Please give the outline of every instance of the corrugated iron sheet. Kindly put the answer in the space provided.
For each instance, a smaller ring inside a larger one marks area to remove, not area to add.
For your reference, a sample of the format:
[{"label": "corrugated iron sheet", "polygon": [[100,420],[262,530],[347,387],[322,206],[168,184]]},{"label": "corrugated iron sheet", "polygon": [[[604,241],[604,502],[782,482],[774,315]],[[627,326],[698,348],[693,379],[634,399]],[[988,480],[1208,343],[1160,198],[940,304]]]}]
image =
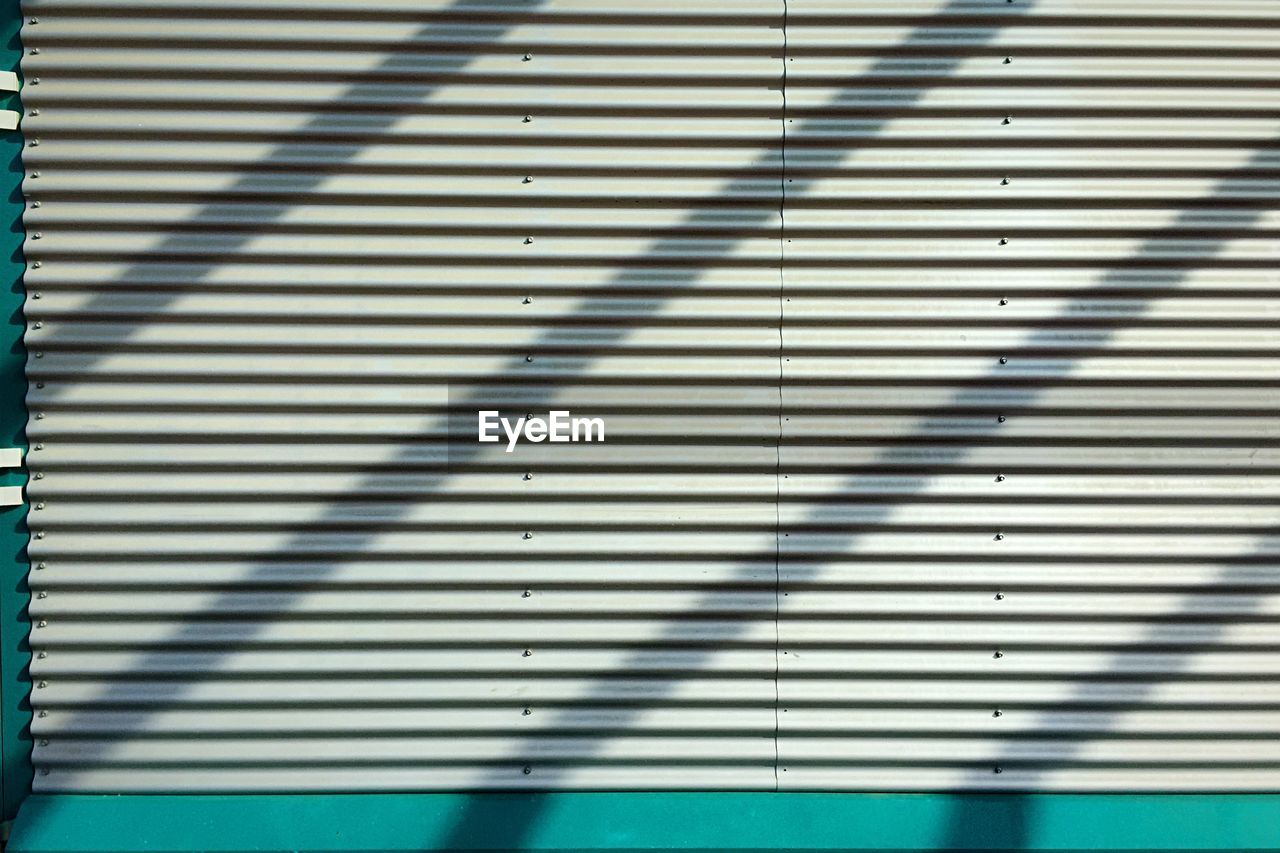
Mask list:
[{"label": "corrugated iron sheet", "polygon": [[[1280,578],[1276,535],[1280,489],[1280,240],[1280,7],[1269,0],[909,0],[630,4],[611,0],[224,0],[27,0],[24,44],[33,591],[35,785],[38,791],[316,791],[565,788],[924,790],[1274,790],[1280,782]],[[479,446],[468,434],[478,408],[604,416],[606,444]]]}]

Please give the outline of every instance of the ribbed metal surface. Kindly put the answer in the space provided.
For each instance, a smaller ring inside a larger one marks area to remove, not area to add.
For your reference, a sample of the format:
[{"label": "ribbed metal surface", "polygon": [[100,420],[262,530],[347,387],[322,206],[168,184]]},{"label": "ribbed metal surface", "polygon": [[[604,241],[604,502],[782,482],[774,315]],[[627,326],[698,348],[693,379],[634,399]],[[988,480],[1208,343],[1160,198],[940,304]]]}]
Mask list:
[{"label": "ribbed metal surface", "polygon": [[[1269,0],[898,0],[894,3],[748,0],[728,4],[555,0],[545,2],[42,0],[25,4],[28,276],[36,789],[44,791],[393,790],[526,788],[1256,790],[1280,787],[1280,569],[1278,565],[1280,318],[1280,7]],[[462,434],[480,408],[604,416],[604,445],[478,445]]]}]

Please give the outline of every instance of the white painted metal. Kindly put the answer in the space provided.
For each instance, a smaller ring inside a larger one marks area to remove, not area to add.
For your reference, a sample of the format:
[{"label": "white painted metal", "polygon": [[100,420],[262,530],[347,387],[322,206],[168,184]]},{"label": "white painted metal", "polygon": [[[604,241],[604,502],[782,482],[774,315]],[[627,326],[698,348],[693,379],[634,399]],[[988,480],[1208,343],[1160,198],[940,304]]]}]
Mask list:
[{"label": "white painted metal", "polygon": [[[1280,685],[1280,420],[1280,240],[1280,7],[1269,0],[896,0],[746,0],[729,4],[587,0],[231,0],[213,5],[171,0],[28,0],[24,58],[28,277],[35,788],[42,791],[341,791],[474,789],[1275,790]],[[515,454],[466,440],[477,409],[603,414],[610,433],[605,445],[522,445]]]}]

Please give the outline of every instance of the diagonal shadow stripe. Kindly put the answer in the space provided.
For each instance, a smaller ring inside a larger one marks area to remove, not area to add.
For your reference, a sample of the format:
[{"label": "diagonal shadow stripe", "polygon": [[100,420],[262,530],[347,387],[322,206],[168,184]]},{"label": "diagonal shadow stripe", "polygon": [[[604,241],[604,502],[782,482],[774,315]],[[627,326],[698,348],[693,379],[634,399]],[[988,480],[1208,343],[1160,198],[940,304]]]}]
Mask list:
[{"label": "diagonal shadow stripe", "polygon": [[[1134,266],[1142,265],[1142,281],[1152,290],[1173,291],[1187,280],[1187,269],[1151,268],[1147,264],[1164,260],[1168,245],[1200,221],[1201,212],[1184,210],[1167,229],[1149,237],[1125,263],[1114,267],[1097,283],[1069,302],[1061,314],[1067,318],[1085,310],[1097,297],[1112,294],[1132,280]],[[933,416],[925,418],[900,446],[881,454],[870,466],[873,470],[897,467],[919,468],[919,461],[911,449],[912,441],[925,440],[947,424],[952,410],[990,407],[987,388],[980,383],[957,394]],[[1103,679],[1119,666],[1110,666],[1093,681],[1084,681],[1068,705],[1142,702],[1163,682],[1159,678],[1127,688],[1123,695]],[[1224,179],[1198,205],[1212,204],[1216,199],[1236,197],[1253,186],[1247,175],[1280,167],[1280,148],[1259,149],[1240,171],[1241,177]],[[461,849],[484,828],[493,835],[493,812],[477,797],[439,849]],[[973,821],[963,802],[956,805],[953,819],[946,836],[952,846],[973,846],[990,837],[990,826]],[[1068,380],[1076,365],[1090,357],[1104,354],[1118,331],[1114,328],[1096,332],[1060,366],[1046,371],[1052,379]],[[533,803],[504,817],[502,843],[512,849],[520,848],[537,822],[538,809]],[[804,520],[804,527],[840,528],[848,525],[836,503],[820,496],[808,499],[817,506]],[[1027,837],[1026,800],[1011,796],[1007,805],[989,814],[1006,822],[1007,838]],[[1243,237],[1263,215],[1261,208],[1228,208],[1219,214],[1218,226]],[[1017,763],[1016,750],[994,756],[958,790],[989,789],[992,766]],[[1006,390],[1004,410],[1013,411],[1033,405],[1045,388],[1016,386]],[[619,672],[653,670],[659,665],[661,652],[640,651],[619,667]],[[832,499],[872,490],[874,475],[859,474],[847,479],[842,488],[824,497]],[[970,450],[964,446],[943,448],[932,457],[930,465],[943,469],[963,462]],[[1053,328],[1036,331],[1010,353],[1015,359],[1019,351],[1034,351],[1054,344]],[[1246,567],[1254,561],[1246,555],[1238,564],[1226,564],[1215,587],[1246,580]],[[798,587],[821,576],[821,564],[788,572],[783,584]],[[1158,644],[1176,639],[1174,626],[1156,620],[1142,642]],[[826,547],[834,552],[852,547],[860,535],[856,529],[829,538]],[[904,477],[902,491],[922,494],[930,485],[930,474]],[[864,513],[859,526],[873,527],[892,518],[892,509]],[[1208,259],[1224,249],[1232,237],[1202,241],[1202,257]],[[1009,785],[1010,790],[1031,789],[1040,776],[1033,771]],[[737,638],[743,629],[729,624],[714,639],[724,644]],[[554,788],[562,777],[553,769],[540,773],[541,787]],[[788,184],[787,193],[808,192],[816,182],[797,180]],[[1173,653],[1174,669],[1185,668],[1195,659],[1193,654]],[[511,757],[516,765],[531,759],[519,751]],[[1036,726],[1045,735],[1051,731],[1047,717]],[[538,742],[533,737],[524,744],[530,754]],[[702,652],[704,662],[716,654],[714,647]],[[1002,374],[996,369],[986,379],[998,381]],[[996,31],[983,32],[986,40],[993,38]],[[996,437],[1000,429],[993,425],[989,435]],[[625,715],[613,719],[625,725]],[[1218,625],[1220,635],[1228,626]]]},{"label": "diagonal shadow stripe", "polygon": [[[974,848],[992,837],[991,820],[1001,821],[1002,838],[1030,840],[1033,823],[1028,799],[1013,795],[999,805],[957,800],[945,835],[948,847]],[[1121,669],[1118,655],[1109,666],[1082,683],[1064,706],[1140,704],[1173,675],[1142,682],[1130,681],[1118,688],[1106,678]],[[918,467],[918,460],[910,448],[912,440],[925,440],[947,424],[950,410],[990,406],[983,388],[962,390],[933,417],[924,419],[900,446],[879,455],[870,468]],[[493,813],[480,796],[462,814],[448,838],[432,849],[463,849],[470,839],[494,832]],[[533,800],[504,814],[500,829],[503,846],[520,850],[538,821],[538,807]],[[1160,261],[1169,241],[1178,239],[1186,226],[1195,225],[1200,213],[1184,211],[1167,230],[1148,239],[1133,255],[1132,261]],[[1062,316],[1071,316],[1101,295],[1113,294],[1134,275],[1128,266],[1118,266],[1067,305]],[[991,768],[1025,762],[1015,746],[994,756],[955,788],[960,791],[990,789]],[[810,499],[818,506],[803,522],[803,527],[848,527],[837,506],[818,497]],[[1245,555],[1236,563],[1225,563],[1220,575],[1205,591],[1247,581],[1257,556]],[[1143,269],[1143,281],[1153,289],[1174,290],[1186,281],[1186,269]],[[1221,225],[1244,236],[1259,220],[1261,209],[1229,209],[1221,214]],[[1152,624],[1137,645],[1171,645],[1181,637],[1176,626],[1162,618]],[[1210,205],[1216,198],[1234,198],[1253,184],[1246,178],[1233,178],[1222,181],[1201,203]],[[1004,410],[1013,411],[1032,405],[1044,389],[1015,387],[1005,396]],[[1259,150],[1240,171],[1243,175],[1280,166],[1280,149]],[[661,652],[642,651],[628,658],[618,672],[655,670],[661,664]],[[1096,333],[1087,348],[1072,355],[1076,362],[1104,353],[1117,332],[1110,330]],[[874,475],[854,475],[827,498],[872,490]],[[961,463],[969,452],[967,447],[949,447],[935,454],[932,464],[941,469]],[[1012,779],[1006,790],[1031,790],[1048,771],[1029,770]],[[820,564],[788,573],[783,584],[798,587],[821,576]],[[1041,330],[1010,351],[1031,350],[1053,343],[1052,330]],[[855,544],[860,532],[849,530],[828,540],[829,550],[843,550]],[[931,483],[929,474],[905,478],[902,490],[922,494]],[[1172,652],[1166,655],[1172,673],[1190,666],[1194,653]],[[891,519],[892,509],[866,513],[859,524],[870,528]],[[1055,729],[1047,711],[1025,736],[1054,734]],[[511,757],[514,764],[529,762],[538,740],[532,737]],[[553,789],[564,776],[553,769],[540,773],[540,788]],[[743,629],[730,625],[721,629],[715,639],[723,644],[738,638]],[[1206,259],[1226,248],[1229,238],[1205,242]],[[1083,739],[1061,753],[1057,761],[1065,763],[1089,741]],[[1203,641],[1208,644],[1225,632],[1230,623],[1219,622]],[[1053,372],[1055,379],[1068,380],[1075,365],[1068,362]],[[644,709],[633,709],[612,718],[619,727]],[[981,807],[983,820],[975,822],[969,808]],[[1276,531],[1268,531],[1262,543],[1274,543]],[[715,648],[702,651],[704,662],[715,655]],[[1246,618],[1255,607],[1242,609],[1239,615]],[[1119,720],[1123,712],[1116,711],[1106,719]],[[673,627],[668,639],[679,639]]]},{"label": "diagonal shadow stripe", "polygon": [[[384,134],[428,99],[457,81],[485,44],[497,45],[521,20],[508,17],[497,23],[469,23],[467,31],[475,36],[477,53],[448,53],[432,57],[430,68],[439,76],[432,84],[396,84],[399,106],[352,115],[341,112],[347,102],[377,101],[385,96],[390,84],[379,82],[357,83],[346,88],[329,106],[332,112],[322,108],[295,133],[305,141],[278,145],[261,160],[260,169],[279,164],[309,163],[306,171],[290,171],[289,187],[300,205],[332,175],[356,160],[367,148],[384,141]],[[193,245],[192,231],[199,234],[197,246],[220,260],[176,265],[141,262],[133,264],[83,308],[84,315],[109,314],[116,289],[146,283],[169,284],[177,273],[186,281],[188,291],[229,262],[258,236],[267,233],[297,205],[290,203],[255,203],[254,210],[262,225],[230,232],[218,226],[237,219],[242,203],[213,203],[202,206],[183,230],[164,239],[153,253],[157,256],[178,255]],[[392,51],[369,73],[375,80],[404,72],[412,80],[425,70],[421,57],[412,52]],[[231,184],[226,191],[228,195],[281,192],[278,176],[248,173]],[[361,143],[326,144],[327,162],[316,161],[310,137],[336,132],[346,136],[357,126],[365,138]],[[102,330],[102,350],[109,356],[113,346],[123,344],[142,327],[111,323]],[[448,35],[454,25],[433,23],[421,27],[405,46],[436,40]],[[443,12],[454,15],[471,10],[493,10],[494,0],[455,0]],[[534,12],[545,6],[547,0],[500,0],[512,8],[506,15]],[[156,315],[181,295],[169,292],[157,292],[142,306]],[[26,248],[28,260],[41,257],[30,244]],[[43,342],[46,348],[55,348],[60,341],[55,337]],[[48,394],[55,395],[58,388],[50,388]]]},{"label": "diagonal shadow stripe", "polygon": [[[716,222],[723,222],[723,211],[701,210],[691,214],[688,224],[711,223],[713,215]],[[776,167],[781,175],[783,160],[782,152],[764,154],[759,162],[762,167]],[[1082,300],[1097,295],[1098,292],[1116,284],[1123,279],[1124,272],[1116,272],[1111,275],[1093,292],[1081,298]],[[715,251],[727,253],[739,242],[735,238],[711,241]],[[627,277],[640,275],[636,273],[623,273],[611,284],[620,289],[640,281],[635,278]],[[1093,349],[1081,353],[1076,357],[1083,358],[1105,347],[1111,335],[1103,333],[1093,344]],[[654,244],[652,252],[658,256],[680,245],[675,241],[659,241]],[[272,566],[264,564],[253,572],[246,580],[272,578]],[[813,181],[795,181],[788,188],[788,194],[806,192],[812,188]],[[1243,229],[1250,226],[1256,219],[1257,214],[1253,212],[1244,212],[1238,222],[1231,223]],[[691,270],[686,274],[682,272],[678,284],[682,286],[692,285],[699,275],[699,271]],[[1169,272],[1167,281],[1160,282],[1169,287],[1175,286],[1183,279],[1183,272]],[[843,157],[843,153],[831,154],[830,162],[815,164],[814,171],[820,171],[823,166],[835,166]],[[380,534],[390,523],[371,528],[365,535],[364,541],[368,541]],[[590,359],[574,359],[571,365],[577,370],[584,370],[590,365]],[[585,313],[593,307],[602,307],[603,301],[592,300],[585,301],[580,312]],[[895,451],[886,456],[886,464],[905,461],[905,457],[897,456],[903,451]],[[378,483],[378,475],[374,472],[370,472],[369,482],[362,487],[374,488]],[[1149,244],[1148,254],[1155,256],[1160,245],[1158,239],[1154,239]],[[464,818],[455,834],[458,838],[465,837],[467,820]],[[817,522],[835,523],[836,519],[826,518],[820,512],[814,516]],[[983,38],[990,39],[998,32],[998,28],[985,28]],[[835,105],[840,105],[853,94],[851,90],[837,99]],[[513,847],[524,831],[513,828]],[[1031,402],[1037,392],[1028,389],[1025,403]],[[877,129],[885,127],[887,120],[874,122]],[[927,420],[920,431],[924,432],[933,424]],[[1037,342],[1034,337],[1028,342],[1027,347],[1034,347]],[[730,631],[720,639],[729,640],[734,637]],[[312,538],[306,533],[300,531],[297,535],[301,538]],[[921,477],[919,485],[924,486],[927,482],[927,478]],[[726,192],[732,192],[735,185],[731,184],[726,188]],[[1268,165],[1275,166],[1274,158],[1267,160]],[[957,460],[963,454],[963,450],[957,450]],[[764,223],[766,216],[760,215],[759,222]],[[626,332],[618,332],[616,337],[621,338]],[[1070,370],[1065,367],[1063,371],[1064,377]],[[913,41],[909,40],[903,46],[910,46]],[[228,654],[235,652],[233,648],[226,650]],[[358,547],[360,543],[356,542],[352,547]],[[1178,236],[1171,232],[1168,237]],[[518,755],[513,760],[519,762]],[[970,404],[977,401],[969,399]],[[443,479],[435,481],[442,484]],[[963,394],[956,399],[962,400]],[[955,64],[959,63],[960,59],[956,59]],[[962,401],[955,404],[962,405]]]},{"label": "diagonal shadow stripe", "polygon": [[[1202,213],[1184,210],[1170,227],[1148,238],[1126,264],[1115,267],[1095,285],[1071,301],[1062,314],[1067,318],[1086,308],[1096,297],[1113,293],[1133,277],[1131,265],[1163,261],[1169,242],[1181,239],[1186,229],[1199,224]],[[925,439],[946,425],[950,410],[990,406],[983,390],[965,389],[958,394],[933,417],[925,419],[900,447],[885,452],[870,467],[919,466],[909,444],[916,439]],[[1280,167],[1280,149],[1260,149],[1240,171],[1242,177],[1223,180],[1200,204],[1212,204],[1216,199],[1236,197],[1253,186],[1245,175]],[[483,828],[493,831],[493,814],[479,798],[464,813],[439,849],[461,848]],[[972,846],[991,836],[989,826],[978,825],[959,803],[946,835],[950,846]],[[527,839],[539,816],[533,803],[503,817],[502,844],[517,850]],[[1114,703],[1122,698],[1113,687],[1101,680],[1084,682],[1067,704],[1071,706]],[[1233,208],[1220,213],[1216,225],[1241,237],[1257,224],[1262,212],[1257,208]],[[1008,838],[1028,838],[1024,799],[1010,796],[1008,805],[995,815],[1008,823]],[[1152,290],[1174,290],[1186,282],[1187,269],[1143,269],[1143,283]],[[835,527],[847,524],[833,504],[813,498],[818,508],[805,519],[804,526]],[[1096,332],[1073,357],[1076,363],[1105,351],[1117,333],[1115,329]],[[1044,389],[1019,387],[1007,394],[1003,407],[1011,411],[1032,405]],[[659,652],[641,651],[619,667],[619,672],[654,670],[660,663]],[[1252,558],[1246,556],[1238,564],[1227,564],[1212,589],[1245,580]],[[1164,621],[1155,622],[1139,644],[1164,645],[1178,638],[1173,627]],[[828,498],[867,491],[874,484],[866,475],[855,475]],[[935,455],[934,466],[944,468],[962,462],[969,450],[952,446]],[[1129,688],[1122,701],[1141,702],[1163,682],[1158,678]],[[1041,330],[1010,351],[1034,350],[1053,343],[1052,330]],[[798,586],[819,576],[820,565],[790,573],[785,583]],[[968,784],[957,785],[959,790],[988,789],[991,770],[988,766]],[[930,476],[923,475],[905,480],[903,491],[921,493],[929,486]],[[1204,241],[1201,256],[1207,259],[1223,250],[1231,238]],[[841,550],[856,543],[857,531],[849,531],[828,544],[831,550]],[[815,180],[793,180],[786,185],[788,194],[810,192]],[[715,639],[727,643],[740,635],[742,629],[727,625]],[[868,514],[861,523],[870,527],[891,518],[891,509],[878,515]],[[1189,666],[1195,656],[1176,652],[1173,670]],[[1052,372],[1057,379],[1069,379],[1075,365],[1067,362]],[[1016,751],[992,757],[992,767],[1009,763],[1017,759]],[[540,773],[544,788],[556,788],[557,773]],[[1031,789],[1039,777],[1031,772],[1017,788]],[[1047,719],[1032,727],[1046,734],[1052,730]],[[511,760],[518,764],[530,759],[518,751]],[[984,30],[982,40],[992,40],[997,30]],[[923,33],[916,32],[903,46],[911,46]],[[525,745],[531,753],[537,741],[531,738]],[[813,170],[837,165],[835,158]],[[1118,670],[1119,666],[1107,666],[1102,676]],[[846,91],[836,102],[838,106],[850,95]],[[625,717],[614,718],[616,725],[625,725]],[[1000,373],[994,370],[988,378],[998,380]],[[704,654],[708,660],[716,651],[710,648]],[[1218,635],[1227,627],[1219,623]]]},{"label": "diagonal shadow stripe", "polygon": [[[1021,795],[1041,788],[1055,768],[1043,759],[1029,758],[1018,742],[1059,734],[1051,715],[1061,709],[1100,708],[1094,733],[1061,743],[1051,763],[1060,766],[1070,765],[1090,744],[1109,730],[1115,730],[1127,712],[1117,706],[1136,706],[1151,699],[1160,687],[1191,668],[1196,656],[1194,652],[1174,651],[1160,653],[1168,672],[1144,681],[1132,676],[1119,685],[1106,676],[1122,672],[1123,661],[1117,654],[1096,673],[1081,679],[1071,695],[1054,708],[1040,709],[1034,723],[1020,731],[983,767],[975,767],[955,787],[960,791],[988,789],[995,769],[1015,768],[1017,775],[1008,790],[1013,792],[998,802],[977,802],[953,797],[944,834],[943,848],[977,849],[994,834],[1009,840],[1011,849],[1031,848],[1038,826],[1033,798]],[[1275,560],[1272,550],[1280,540],[1280,525],[1259,536],[1257,549],[1236,562],[1224,563],[1213,583],[1200,590],[1206,594],[1237,585],[1245,585],[1255,577],[1258,559]],[[1181,616],[1194,616],[1189,611],[1168,613],[1150,624],[1134,646],[1156,648],[1186,644],[1186,637],[1179,624]],[[1248,619],[1261,610],[1256,596],[1236,610],[1232,621],[1211,622],[1199,632],[1198,642],[1211,648],[1236,621]],[[1195,592],[1186,593],[1184,609],[1194,601]],[[1182,768],[1169,773],[1196,773]],[[976,810],[981,812],[982,821],[974,820]]]},{"label": "diagonal shadow stripe", "polygon": [[[329,176],[357,158],[370,145],[375,145],[404,116],[413,110],[407,97],[404,110],[363,113],[358,120],[367,142],[326,147],[333,158],[329,164],[318,164],[292,178],[291,186],[305,204],[307,193],[318,189]],[[260,233],[269,233],[271,224],[284,218],[294,205],[283,203],[255,207],[263,223],[259,229],[230,233],[211,227],[201,236],[202,243],[229,262]],[[304,142],[281,144],[263,159],[263,164],[306,162],[314,151],[305,139],[332,131],[350,132],[353,118],[321,111],[297,132]],[[88,316],[109,309],[115,288],[151,281],[169,282],[174,275],[173,265],[134,264],[84,308]],[[501,43],[502,38],[521,22],[518,13],[535,11],[545,6],[547,0],[501,0],[510,7],[510,14],[497,23],[468,24],[468,32],[476,37],[476,45]],[[432,67],[439,75],[436,82],[416,87],[418,101],[426,100],[457,80],[471,62],[474,54],[460,53],[433,58]],[[400,72],[422,72],[421,61],[411,52],[390,52],[374,70],[374,77],[384,77]],[[345,101],[377,98],[386,91],[386,83],[358,83],[346,88],[332,106],[337,110]],[[209,203],[191,219],[194,225],[219,223],[238,211],[236,203]],[[278,190],[270,176],[247,174],[230,187],[231,194]],[[190,289],[221,267],[225,261],[183,265],[181,275]],[[103,359],[110,354],[113,345],[123,345],[139,328],[112,324],[104,335]],[[266,561],[245,575],[245,581],[285,580],[278,567]],[[428,42],[447,35],[452,26],[432,23],[420,28],[411,42]],[[191,242],[186,232],[168,237],[157,249],[158,256],[179,252]],[[444,12],[457,13],[473,9],[493,10],[494,0],[455,0]],[[156,313],[177,298],[179,294],[155,293],[147,306]],[[170,641],[198,640],[197,622],[175,633]],[[316,534],[298,529],[283,553],[289,553],[293,546],[314,539]],[[107,690],[99,701],[108,704],[125,698],[117,691]],[[378,470],[370,466],[363,472],[367,486],[373,484]],[[282,611],[301,597],[303,593],[283,598]],[[369,530],[362,542],[372,541],[385,527]],[[228,657],[244,646],[229,644],[223,650]],[[56,337],[45,342],[45,348],[56,348],[59,342]],[[396,89],[403,96],[410,88],[404,84]],[[68,724],[76,725],[74,716]]]}]

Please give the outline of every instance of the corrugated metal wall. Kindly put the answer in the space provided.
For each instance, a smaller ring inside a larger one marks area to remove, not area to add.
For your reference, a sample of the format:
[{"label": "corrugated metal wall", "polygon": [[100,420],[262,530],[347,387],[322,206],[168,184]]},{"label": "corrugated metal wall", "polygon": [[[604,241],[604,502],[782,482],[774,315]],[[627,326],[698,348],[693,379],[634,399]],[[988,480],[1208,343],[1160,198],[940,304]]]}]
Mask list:
[{"label": "corrugated metal wall", "polygon": [[[1280,268],[1280,7],[1269,0],[899,0],[633,4],[612,0],[221,0],[39,0],[25,5],[32,560],[36,790],[100,791],[526,788],[1256,790],[1280,787],[1280,568],[1277,563]],[[605,416],[605,445],[478,446],[463,433],[479,408]]]}]

